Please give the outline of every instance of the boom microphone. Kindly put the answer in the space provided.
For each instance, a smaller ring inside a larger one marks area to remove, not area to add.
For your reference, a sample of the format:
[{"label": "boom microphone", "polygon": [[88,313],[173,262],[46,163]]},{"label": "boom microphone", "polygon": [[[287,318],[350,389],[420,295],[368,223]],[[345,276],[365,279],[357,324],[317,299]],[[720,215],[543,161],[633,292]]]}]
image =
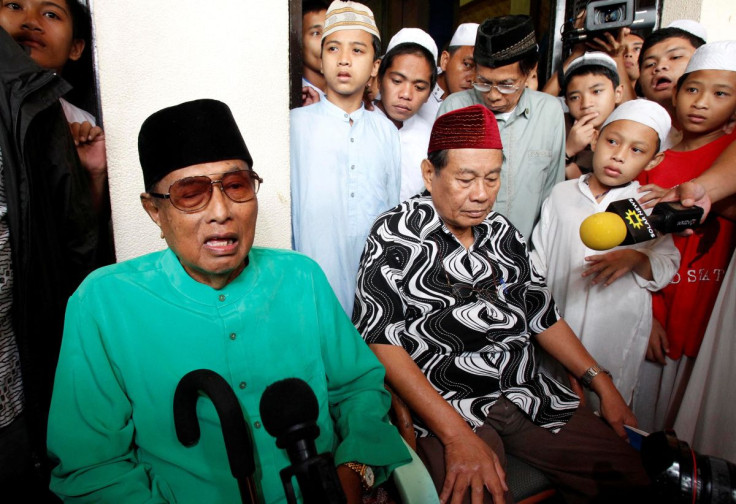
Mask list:
[{"label": "boom microphone", "polygon": [[316,423],[319,411],[319,406],[313,391],[306,382],[297,378],[288,378],[274,383],[266,388],[260,402],[260,413],[263,426],[270,435],[276,438],[277,447],[285,449],[292,464],[280,471],[287,499],[290,504],[296,504],[296,499],[291,479],[296,477],[305,504],[345,504],[346,499],[335,468],[332,455],[328,453],[316,454],[315,440],[320,431]]},{"label": "boom microphone", "polygon": [[657,233],[675,233],[698,227],[703,214],[703,209],[696,206],[687,208],[678,203],[668,202],[659,202],[648,217],[643,209],[634,198],[612,202],[605,211],[594,214],[585,219],[580,226],[580,238],[586,246],[594,250],[607,250],[620,245],[628,245],[647,241],[658,237]]}]

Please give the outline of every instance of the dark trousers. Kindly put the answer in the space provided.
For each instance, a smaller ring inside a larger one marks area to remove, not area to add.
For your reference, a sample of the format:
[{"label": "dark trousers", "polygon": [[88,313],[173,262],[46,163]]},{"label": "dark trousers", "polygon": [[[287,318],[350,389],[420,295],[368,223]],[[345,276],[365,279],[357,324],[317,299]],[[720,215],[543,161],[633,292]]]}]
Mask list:
[{"label": "dark trousers", "polygon": [[[476,430],[476,434],[483,439],[500,458],[505,468],[505,453],[511,454],[545,473],[568,503],[617,503],[652,502],[650,492],[650,481],[644,470],[639,453],[624,441],[602,420],[585,407],[580,407],[566,425],[556,434],[535,425],[526,414],[510,401],[502,397],[491,408],[484,425]],[[439,492],[445,479],[444,449],[440,441],[434,437],[417,439],[417,452],[427,467]],[[492,503],[490,494],[485,492],[484,503]],[[507,502],[513,502],[513,497],[507,494]],[[463,503],[470,503],[469,492]]]}]

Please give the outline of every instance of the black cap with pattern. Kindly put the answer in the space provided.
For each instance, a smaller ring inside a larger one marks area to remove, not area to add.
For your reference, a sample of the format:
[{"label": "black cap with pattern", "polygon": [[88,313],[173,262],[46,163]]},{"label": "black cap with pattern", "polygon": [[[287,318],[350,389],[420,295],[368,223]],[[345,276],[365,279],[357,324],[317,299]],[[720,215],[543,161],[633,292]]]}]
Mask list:
[{"label": "black cap with pattern", "polygon": [[474,58],[477,65],[492,68],[496,68],[508,65],[521,60],[530,55],[538,52],[538,48],[536,42],[534,28],[531,17],[523,15],[510,15],[486,19],[478,29],[474,52]]},{"label": "black cap with pattern", "polygon": [[145,120],[139,132],[138,145],[140,163],[143,170],[145,189],[149,189],[169,173],[178,169],[199,164],[235,159],[244,160],[252,169],[253,161],[228,105],[214,99],[201,99],[166,108],[154,113]]}]

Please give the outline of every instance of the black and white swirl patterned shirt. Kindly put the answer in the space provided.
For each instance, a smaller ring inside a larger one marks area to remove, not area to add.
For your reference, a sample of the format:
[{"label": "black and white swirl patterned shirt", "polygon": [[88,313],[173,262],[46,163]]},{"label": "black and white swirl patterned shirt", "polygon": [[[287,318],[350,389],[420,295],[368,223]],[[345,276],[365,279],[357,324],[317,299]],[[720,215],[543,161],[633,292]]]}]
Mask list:
[{"label": "black and white swirl patterned shirt", "polygon": [[[493,212],[478,226],[473,228],[475,242],[468,250],[451,234],[437,213],[427,192],[405,202],[377,218],[362,254],[352,321],[367,343],[401,345],[414,360],[433,386],[473,428],[481,426],[494,402],[502,395],[516,404],[538,425],[556,433],[570,418],[578,405],[577,396],[558,382],[536,371],[531,336],[541,333],[559,320],[560,316],[544,280],[531,266],[526,244],[520,234],[504,216]],[[415,429],[419,437],[432,435],[415,415]]]}]

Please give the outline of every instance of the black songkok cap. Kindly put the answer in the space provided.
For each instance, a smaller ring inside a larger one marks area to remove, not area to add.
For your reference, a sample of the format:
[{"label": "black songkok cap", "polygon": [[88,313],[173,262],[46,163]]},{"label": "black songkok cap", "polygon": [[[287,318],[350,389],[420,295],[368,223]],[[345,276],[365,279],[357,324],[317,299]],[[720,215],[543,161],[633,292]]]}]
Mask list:
[{"label": "black songkok cap", "polygon": [[199,164],[234,159],[244,160],[251,169],[253,162],[240,131],[228,106],[220,101],[209,99],[201,99],[166,108],[154,113],[145,120],[140,130],[138,140],[139,157],[143,172],[146,191],[171,172],[186,167]]},{"label": "black songkok cap", "polygon": [[521,60],[537,51],[534,29],[531,17],[523,15],[511,15],[487,19],[478,28],[474,52],[474,58],[477,65],[493,68],[505,66]]}]

